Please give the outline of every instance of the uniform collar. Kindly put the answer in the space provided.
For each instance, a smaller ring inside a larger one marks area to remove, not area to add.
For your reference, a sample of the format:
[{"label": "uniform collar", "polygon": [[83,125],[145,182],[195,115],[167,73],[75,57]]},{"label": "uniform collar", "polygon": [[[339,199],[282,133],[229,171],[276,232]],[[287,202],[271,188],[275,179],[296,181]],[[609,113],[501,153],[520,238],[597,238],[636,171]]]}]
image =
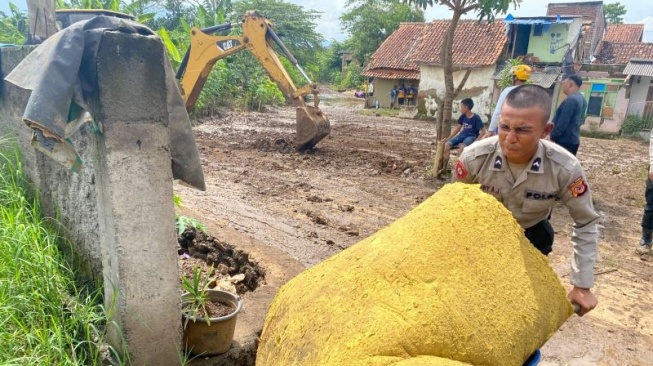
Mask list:
[{"label": "uniform collar", "polygon": [[[539,141],[537,151],[533,157],[527,165],[528,169],[526,171],[529,173],[538,174],[542,174],[543,172],[544,154],[545,156],[546,149],[543,143]],[[506,166],[507,162],[505,157],[503,154],[499,143],[497,141],[496,145],[495,152],[492,158],[491,164],[489,166],[489,170],[496,171],[506,171]]]}]

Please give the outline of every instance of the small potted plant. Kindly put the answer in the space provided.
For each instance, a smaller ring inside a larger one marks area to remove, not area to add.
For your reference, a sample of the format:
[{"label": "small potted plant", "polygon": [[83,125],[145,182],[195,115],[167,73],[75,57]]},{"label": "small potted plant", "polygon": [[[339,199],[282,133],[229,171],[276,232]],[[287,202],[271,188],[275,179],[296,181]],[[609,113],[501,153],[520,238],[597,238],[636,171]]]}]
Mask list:
[{"label": "small potted plant", "polygon": [[181,287],[185,291],[182,295],[183,341],[187,352],[196,355],[215,355],[224,353],[228,351],[232,343],[238,313],[242,310],[243,304],[239,296],[225,291],[208,288],[210,274],[203,279],[199,268],[195,266],[191,280],[183,276]]}]

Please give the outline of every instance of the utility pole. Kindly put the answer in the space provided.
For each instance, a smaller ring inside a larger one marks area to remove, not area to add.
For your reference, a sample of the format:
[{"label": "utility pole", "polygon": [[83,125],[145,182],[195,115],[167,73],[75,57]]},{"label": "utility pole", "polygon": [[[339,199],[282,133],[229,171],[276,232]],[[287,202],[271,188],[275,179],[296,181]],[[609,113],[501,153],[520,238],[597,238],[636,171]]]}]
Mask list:
[{"label": "utility pole", "polygon": [[27,0],[28,12],[29,27],[28,44],[37,44],[42,42],[53,34],[57,32],[55,8],[55,0]]}]

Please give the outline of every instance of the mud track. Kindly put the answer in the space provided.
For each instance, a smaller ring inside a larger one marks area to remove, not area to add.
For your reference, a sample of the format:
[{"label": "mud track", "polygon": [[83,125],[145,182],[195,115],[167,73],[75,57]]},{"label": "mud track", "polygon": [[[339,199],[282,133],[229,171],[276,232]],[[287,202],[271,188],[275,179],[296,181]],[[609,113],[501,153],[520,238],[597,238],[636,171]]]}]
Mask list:
[{"label": "mud track", "polygon": [[[194,128],[199,146],[207,182],[207,192],[198,192],[176,184],[175,190],[199,218],[208,217],[288,253],[309,267],[368,236],[402,215],[436,191],[444,182],[429,178],[427,173],[433,154],[434,125],[428,122],[387,117],[363,116],[356,111],[362,107],[360,101],[333,93],[324,95],[322,107],[331,120],[332,134],[309,153],[297,153],[292,148],[295,123],[294,109],[284,108],[263,113],[245,113],[229,112],[219,118],[203,121]],[[597,208],[604,216],[596,289],[600,307],[584,318],[574,317],[543,347],[544,365],[653,365],[653,262],[641,259],[633,253],[639,237],[647,163],[648,149],[647,144],[626,140],[601,140],[583,138],[578,156],[586,170]],[[551,263],[564,284],[568,286],[571,222],[565,208],[556,206],[553,216],[556,237]]]}]

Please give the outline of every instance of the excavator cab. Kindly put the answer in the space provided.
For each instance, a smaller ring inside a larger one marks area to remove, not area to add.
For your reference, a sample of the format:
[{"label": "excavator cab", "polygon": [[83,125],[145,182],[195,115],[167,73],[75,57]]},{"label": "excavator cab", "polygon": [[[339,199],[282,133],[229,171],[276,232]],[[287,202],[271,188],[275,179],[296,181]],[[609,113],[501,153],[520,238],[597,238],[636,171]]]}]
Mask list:
[{"label": "excavator cab", "polygon": [[[273,30],[271,22],[255,12],[248,12],[242,20],[242,36],[215,36],[211,34],[231,29],[235,24],[228,23],[203,29],[193,27],[191,31],[191,37],[190,47],[183,58],[176,76],[179,81],[187,110],[192,110],[213,66],[218,60],[247,48],[265,69],[268,75],[278,86],[284,95],[296,108],[296,147],[299,151],[313,148],[317,143],[330,134],[330,121],[319,108],[319,102],[317,85],[313,83]],[[294,66],[298,69],[308,82],[306,86],[297,88],[282,64],[273,48],[273,44],[277,45]],[[309,93],[313,95],[313,105],[307,105],[304,97]]]}]

